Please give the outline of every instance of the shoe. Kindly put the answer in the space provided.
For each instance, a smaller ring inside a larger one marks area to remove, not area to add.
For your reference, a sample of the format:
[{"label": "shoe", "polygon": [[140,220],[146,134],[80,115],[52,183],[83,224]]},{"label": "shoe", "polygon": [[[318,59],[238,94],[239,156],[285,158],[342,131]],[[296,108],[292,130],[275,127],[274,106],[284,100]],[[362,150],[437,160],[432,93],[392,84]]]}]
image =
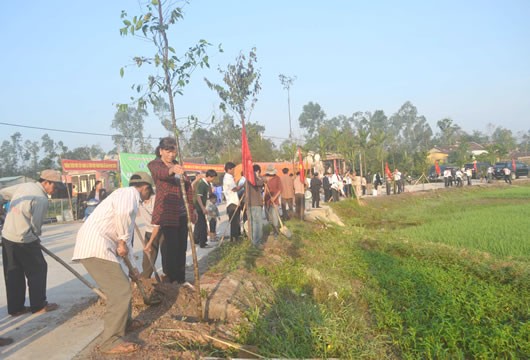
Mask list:
[{"label": "shoe", "polygon": [[32,313],[37,314],[42,314],[53,311],[57,309],[58,309],[59,305],[55,303],[46,303],[46,305],[41,309]]},{"label": "shoe", "polygon": [[16,312],[12,314],[9,314],[13,317],[17,317],[31,312],[31,308],[29,307],[24,307],[24,309],[18,312]]},{"label": "shoe", "polygon": [[130,321],[126,327],[126,332],[132,332],[144,327],[146,324],[146,323],[137,319],[133,319],[135,320]]},{"label": "shoe", "polygon": [[6,346],[12,343],[13,343],[13,339],[9,338],[0,338],[0,346]]}]

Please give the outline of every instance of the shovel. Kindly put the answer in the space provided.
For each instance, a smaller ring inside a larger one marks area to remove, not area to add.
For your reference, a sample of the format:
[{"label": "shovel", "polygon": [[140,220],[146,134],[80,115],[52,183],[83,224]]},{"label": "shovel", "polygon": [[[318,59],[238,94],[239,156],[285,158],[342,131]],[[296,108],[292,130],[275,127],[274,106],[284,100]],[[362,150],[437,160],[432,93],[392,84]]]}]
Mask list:
[{"label": "shovel", "polygon": [[[134,279],[135,282],[140,292],[144,302],[144,304],[149,305],[157,305],[161,303],[162,301],[157,295],[153,293],[151,297],[148,297],[143,286],[143,285],[139,279]],[[135,270],[130,261],[130,260],[127,255],[123,257],[122,258],[128,269],[130,273],[133,273]]]},{"label": "shovel", "polygon": [[[292,233],[283,223],[280,216],[279,211],[276,205],[273,202],[272,206],[273,206],[279,221],[280,227],[279,232],[287,238],[289,239],[292,237]],[[272,196],[268,187],[266,183],[265,186],[265,188],[271,197],[272,199]]]},{"label": "shovel", "polygon": [[[151,258],[150,254],[145,251],[143,256],[147,256],[148,260],[149,260],[149,264],[151,267],[155,276],[157,283],[161,283],[161,279]],[[135,222],[135,230],[141,242],[143,247],[147,246],[146,245],[146,242],[137,224]]]},{"label": "shovel", "polygon": [[80,274],[74,269],[60,258],[46,248],[41,244],[39,244],[41,249],[47,254],[62,265],[79,279],[84,284],[97,294],[102,299],[106,301],[107,299],[106,295],[98,288],[97,288],[88,281]]},{"label": "shovel", "polygon": [[276,205],[273,204],[275,210],[279,220],[280,228],[279,230],[282,235],[289,239],[292,237],[292,233],[283,223],[280,216],[279,211]]}]

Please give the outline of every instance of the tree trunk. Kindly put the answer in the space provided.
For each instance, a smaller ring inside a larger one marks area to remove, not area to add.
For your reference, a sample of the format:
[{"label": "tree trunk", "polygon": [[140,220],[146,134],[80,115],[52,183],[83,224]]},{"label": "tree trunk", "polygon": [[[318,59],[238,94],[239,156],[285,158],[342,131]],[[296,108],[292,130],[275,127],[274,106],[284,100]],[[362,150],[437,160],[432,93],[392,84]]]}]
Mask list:
[{"label": "tree trunk", "polygon": [[[158,4],[159,20],[161,25],[160,30],[163,40],[163,66],[165,77],[166,89],[168,96],[172,125],[175,136],[177,147],[177,156],[182,167],[184,163],[180,146],[179,136],[177,129],[173,95],[169,70],[167,65],[169,58],[169,46],[167,36],[164,28],[164,24],[162,8],[162,3],[160,0]],[[200,276],[196,251],[196,249],[193,237],[193,229],[191,219],[191,211],[188,203],[187,194],[184,181],[180,181],[182,195],[186,210],[187,218],[188,236],[191,248],[194,267],[196,297],[197,307],[197,314],[199,321],[203,321],[202,302],[200,292]]]}]

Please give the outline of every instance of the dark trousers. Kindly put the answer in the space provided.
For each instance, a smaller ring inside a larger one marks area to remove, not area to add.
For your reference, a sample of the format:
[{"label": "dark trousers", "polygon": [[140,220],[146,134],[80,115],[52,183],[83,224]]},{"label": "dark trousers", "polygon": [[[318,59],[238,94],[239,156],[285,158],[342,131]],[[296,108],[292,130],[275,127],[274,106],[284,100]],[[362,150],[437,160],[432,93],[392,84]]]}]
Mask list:
[{"label": "dark trousers", "polygon": [[338,202],[339,200],[339,191],[335,189],[330,190],[332,191],[332,197],[334,202]]},{"label": "dark trousers", "polygon": [[296,217],[301,220],[305,219],[304,218],[305,208],[305,195],[303,194],[295,194],[295,203],[296,209],[295,207],[296,213]]},{"label": "dark trousers", "polygon": [[217,219],[214,217],[209,220],[209,232],[212,233],[216,233],[217,223]]},{"label": "dark trousers", "polygon": [[186,216],[181,216],[179,222],[180,226],[162,226],[161,229],[164,239],[161,245],[162,265],[165,275],[169,278],[171,282],[175,281],[179,283],[185,282],[185,275],[186,257],[188,232]]},{"label": "dark trousers", "polygon": [[240,209],[237,205],[233,204],[229,204],[227,208],[227,213],[229,218],[230,224],[230,236],[231,240],[239,240],[237,239],[241,236],[240,223]]},{"label": "dark trousers", "polygon": [[318,190],[311,190],[312,196],[312,208],[317,208],[319,207],[320,197],[320,191]]},{"label": "dark trousers", "polygon": [[[284,220],[288,220],[290,218],[290,214],[294,213],[293,198],[287,199],[282,198],[281,200],[282,216]],[[286,209],[289,208],[289,210]]]},{"label": "dark trousers", "polygon": [[512,184],[511,177],[511,175],[504,175],[504,179],[506,183]]},{"label": "dark trousers", "polygon": [[26,285],[26,278],[29,291],[29,296],[31,311],[36,312],[45,307],[47,303],[46,298],[47,264],[43,256],[40,246],[40,240],[34,241],[30,243],[24,243],[12,242],[2,237],[2,244],[3,248],[2,253],[3,266],[7,297],[7,306],[9,314],[14,314],[25,310]]},{"label": "dark trousers", "polygon": [[206,245],[207,241],[207,236],[208,236],[207,232],[207,227],[206,218],[204,214],[200,208],[197,208],[197,214],[198,216],[197,221],[194,228],[194,240],[195,244],[198,244],[202,247]]},{"label": "dark trousers", "polygon": [[[151,252],[147,255],[144,251],[143,254],[142,267],[142,271],[141,276],[144,278],[150,278],[154,271],[150,263],[155,264],[158,257],[158,255],[160,244],[163,238],[163,234],[159,232],[157,239],[153,240]],[[146,243],[150,241],[151,237],[151,232],[145,232],[145,239]]]},{"label": "dark trousers", "polygon": [[330,201],[331,197],[332,197],[332,193],[331,188],[328,189],[324,188],[324,202],[326,202]]}]

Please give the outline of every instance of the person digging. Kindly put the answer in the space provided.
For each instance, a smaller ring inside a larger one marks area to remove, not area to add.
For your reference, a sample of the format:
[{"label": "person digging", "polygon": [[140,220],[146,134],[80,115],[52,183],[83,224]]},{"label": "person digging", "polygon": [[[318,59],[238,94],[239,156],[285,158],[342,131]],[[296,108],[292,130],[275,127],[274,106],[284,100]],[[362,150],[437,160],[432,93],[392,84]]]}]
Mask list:
[{"label": "person digging", "polygon": [[[135,264],[132,244],[135,220],[140,202],[149,199],[153,193],[154,182],[150,175],[145,172],[137,172],[132,175],[129,181],[130,187],[116,190],[102,201],[79,230],[72,260],[80,261],[107,297],[106,312],[104,316],[104,329],[100,337],[101,342],[99,348],[103,354],[120,354],[133,352],[139,349],[139,344],[131,342],[126,342],[123,338],[127,331],[133,331],[144,326],[140,320],[131,320],[131,308],[132,292],[130,283],[120,264],[120,259],[127,257],[130,264]],[[135,280],[139,279],[140,274],[136,266],[131,266],[128,276]]]}]

